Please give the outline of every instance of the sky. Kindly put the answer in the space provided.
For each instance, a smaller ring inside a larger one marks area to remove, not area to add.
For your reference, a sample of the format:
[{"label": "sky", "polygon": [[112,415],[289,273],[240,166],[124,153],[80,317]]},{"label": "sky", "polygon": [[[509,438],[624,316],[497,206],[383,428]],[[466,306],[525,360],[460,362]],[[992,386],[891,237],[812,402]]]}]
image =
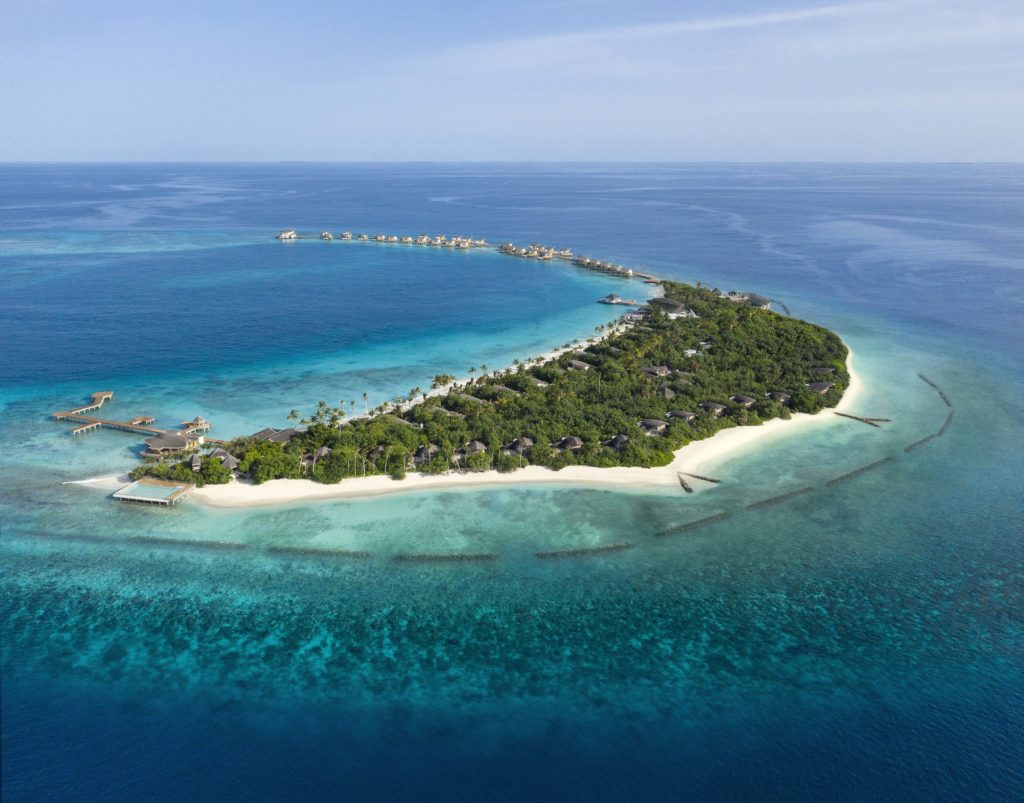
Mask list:
[{"label": "sky", "polygon": [[223,0],[0,0],[0,161],[1024,161],[1024,0],[853,0],[846,2],[719,0],[567,0],[468,1]]}]

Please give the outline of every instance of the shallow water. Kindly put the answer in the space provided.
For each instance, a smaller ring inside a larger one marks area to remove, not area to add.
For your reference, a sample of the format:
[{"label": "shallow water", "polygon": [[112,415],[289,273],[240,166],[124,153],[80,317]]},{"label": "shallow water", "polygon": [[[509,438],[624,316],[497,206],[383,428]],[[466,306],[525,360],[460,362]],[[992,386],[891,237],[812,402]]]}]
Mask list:
[{"label": "shallow water", "polygon": [[[594,799],[606,798],[1009,799],[1021,796],[1022,466],[1022,169],[997,166],[423,166],[206,166],[2,167],[0,243],[4,340],[2,654],[5,799],[337,798]],[[430,232],[549,242],[685,280],[768,293],[799,315],[836,329],[852,346],[869,387],[856,412],[894,419],[880,429],[838,419],[730,459],[714,469],[725,482],[688,496],[529,486],[225,511],[185,504],[173,511],[113,503],[96,489],[59,483],[130,467],[134,436],[104,431],[73,439],[46,414],[99,388],[117,391],[111,414],[150,413],[171,424],[201,412],[226,436],[284,423],[288,410],[323,398],[380,401],[472,365],[498,366],[587,334],[610,313],[593,300],[624,285],[616,280],[494,256],[317,242],[281,244],[266,239],[280,228]],[[481,563],[400,563],[395,556],[427,552],[496,553]],[[539,561],[536,551],[623,543],[630,550]],[[919,371],[940,386],[957,412],[942,436],[906,453],[906,446],[940,429],[949,409]],[[278,546],[369,552],[368,558],[275,554]],[[726,510],[729,517],[670,535],[655,535]],[[747,506],[805,487],[813,491],[751,510]],[[828,482],[887,457],[892,460],[835,485]],[[155,538],[207,543],[207,549],[157,542]]]}]

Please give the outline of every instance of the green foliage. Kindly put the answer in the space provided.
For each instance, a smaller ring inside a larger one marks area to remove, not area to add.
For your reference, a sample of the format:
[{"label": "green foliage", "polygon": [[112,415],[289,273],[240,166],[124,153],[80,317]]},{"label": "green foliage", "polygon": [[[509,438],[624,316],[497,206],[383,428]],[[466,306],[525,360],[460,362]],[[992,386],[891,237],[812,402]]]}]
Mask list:
[{"label": "green foliage", "polygon": [[[471,470],[513,470],[523,465],[659,466],[669,463],[675,450],[731,426],[754,425],[795,412],[814,413],[837,402],[848,384],[845,347],[837,336],[822,327],[721,298],[713,290],[664,281],[665,293],[694,311],[698,317],[672,320],[656,309],[643,323],[561,359],[483,377],[442,397],[431,397],[412,405],[402,416],[378,415],[337,427],[335,411],[323,403],[309,419],[308,429],[284,447],[243,438],[229,447],[257,483],[275,477],[299,476],[299,458],[325,445],[334,451],[315,465],[313,480],[334,483],[346,477],[373,474],[403,475],[418,446],[436,444],[439,453],[419,470],[436,475],[451,470],[453,453],[473,439],[485,442],[489,451],[470,456],[464,465]],[[646,437],[637,422],[646,417],[670,422],[664,436]],[[531,437],[535,446],[524,456],[502,454],[502,447],[519,437]],[[551,448],[569,435],[580,437],[585,445],[576,453]],[[814,393],[806,385],[823,377],[836,385],[825,394]],[[600,444],[622,433],[630,438],[625,448],[617,451]],[[667,377],[648,377],[642,367],[666,365],[673,372]],[[671,409],[698,413],[693,423],[667,417]],[[702,402],[719,402],[727,407],[720,417],[700,408]],[[587,371],[564,370],[570,359],[580,359],[593,366]],[[791,395],[788,407],[766,398],[771,390]],[[729,400],[735,394],[755,399],[750,410]],[[455,378],[439,373],[431,384],[435,388],[447,385]],[[666,384],[676,395],[665,400],[659,388]],[[816,374],[818,367],[832,367],[832,374]],[[540,388],[530,378],[550,383]]]},{"label": "green foliage", "polygon": [[146,476],[183,483],[192,483],[199,487],[209,484],[225,484],[231,481],[232,473],[217,459],[203,456],[201,466],[198,472],[192,470],[191,456],[184,460],[172,463],[160,462],[149,462],[132,470],[129,474],[129,478],[133,480]]}]

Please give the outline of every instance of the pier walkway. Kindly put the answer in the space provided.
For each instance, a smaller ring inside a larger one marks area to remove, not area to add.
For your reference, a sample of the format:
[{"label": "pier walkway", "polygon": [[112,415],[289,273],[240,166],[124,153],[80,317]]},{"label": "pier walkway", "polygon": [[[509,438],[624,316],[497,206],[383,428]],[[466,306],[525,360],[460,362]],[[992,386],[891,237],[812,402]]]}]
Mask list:
[{"label": "pier walkway", "polygon": [[[183,422],[182,429],[166,429],[150,426],[155,419],[150,416],[137,416],[128,421],[123,421],[83,415],[83,413],[99,409],[105,402],[111,400],[114,394],[111,390],[92,394],[92,402],[88,405],[64,411],[58,411],[51,414],[54,420],[72,422],[80,425],[71,430],[71,434],[78,435],[101,427],[144,435],[148,437],[171,433],[175,434],[190,435],[210,429],[210,423],[198,417],[190,422]],[[225,446],[225,441],[204,437],[205,442]]]}]

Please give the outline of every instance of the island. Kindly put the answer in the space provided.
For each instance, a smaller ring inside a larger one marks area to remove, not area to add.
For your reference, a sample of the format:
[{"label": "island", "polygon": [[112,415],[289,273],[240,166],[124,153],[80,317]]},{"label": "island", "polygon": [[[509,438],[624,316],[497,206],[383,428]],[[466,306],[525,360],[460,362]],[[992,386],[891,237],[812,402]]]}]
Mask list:
[{"label": "island", "polygon": [[590,342],[564,348],[539,361],[517,361],[506,369],[488,372],[482,365],[478,376],[459,382],[446,373],[435,376],[430,392],[414,387],[407,396],[356,416],[322,402],[306,416],[294,409],[290,417],[304,428],[266,429],[219,445],[209,453],[151,459],[130,473],[132,480],[147,477],[205,485],[230,482],[235,475],[256,486],[276,479],[302,479],[325,485],[379,474],[401,481],[409,471],[428,475],[517,472],[532,466],[556,471],[573,466],[643,469],[670,465],[679,449],[729,428],[746,427],[835,407],[849,386],[848,349],[837,335],[822,327],[773,312],[755,299],[732,297],[709,288],[661,280],[662,295],[607,326]]}]

